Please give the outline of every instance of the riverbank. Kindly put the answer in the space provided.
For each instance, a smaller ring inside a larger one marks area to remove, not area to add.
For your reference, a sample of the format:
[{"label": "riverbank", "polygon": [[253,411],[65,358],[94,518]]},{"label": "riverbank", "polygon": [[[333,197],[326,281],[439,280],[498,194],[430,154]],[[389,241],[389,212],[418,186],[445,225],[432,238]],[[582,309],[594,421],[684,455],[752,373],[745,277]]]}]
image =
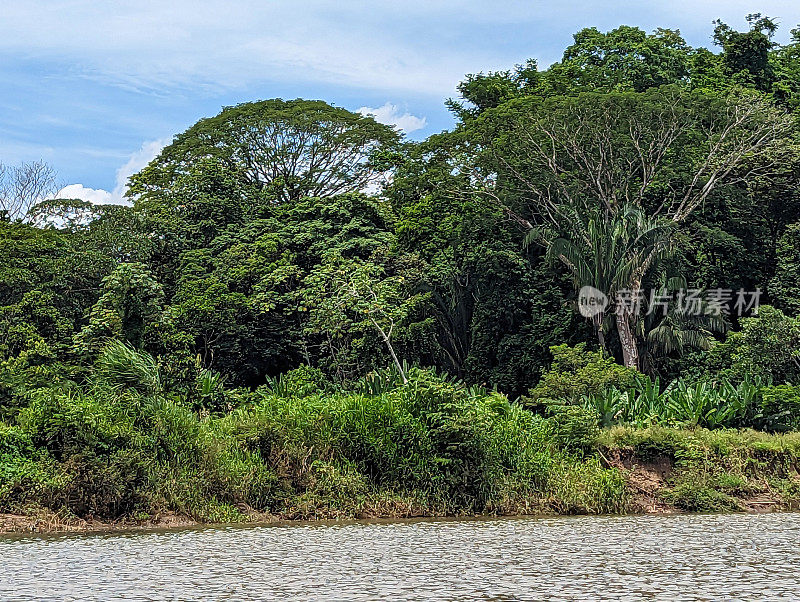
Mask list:
[{"label": "riverbank", "polygon": [[596,496],[596,486],[591,475],[596,469],[616,474],[625,487],[616,514],[671,514],[701,512],[741,512],[758,513],[800,510],[800,433],[778,435],[746,430],[685,430],[656,427],[641,429],[617,427],[599,432],[593,449],[579,461],[589,467],[586,481],[573,479],[553,486],[550,491],[529,491],[527,496],[493,503],[481,512],[449,509],[426,501],[422,494],[372,491],[364,495],[345,490],[304,495],[284,500],[283,506],[274,513],[258,511],[244,504],[238,506],[234,521],[214,521],[184,513],[168,511],[109,519],[76,516],[43,508],[32,509],[30,514],[0,514],[0,533],[99,532],[163,529],[227,522],[259,524],[329,520],[376,519],[398,519],[424,517],[520,516],[527,515],[552,516],[562,514],[602,514],[589,505],[581,506],[574,501]]},{"label": "riverbank", "polygon": [[681,512],[753,512],[786,511],[800,509],[800,433],[770,434],[749,430],[711,430],[701,429],[685,430],[656,427],[645,429],[615,427],[601,432],[597,442],[597,452],[607,466],[617,468],[625,479],[630,511],[651,513]]},{"label": "riverbank", "polygon": [[600,429],[596,413],[576,405],[551,403],[540,409],[510,402],[505,396],[477,387],[466,387],[420,370],[407,385],[374,385],[367,391],[324,391],[308,377],[285,383],[280,391],[263,387],[239,399],[236,409],[214,415],[200,413],[178,398],[128,387],[67,385],[33,392],[9,420],[0,426],[0,530],[105,530],[131,526],[160,527],[168,525],[250,523],[259,521],[470,516],[554,515],[787,510],[796,508],[800,499],[800,433],[772,434],[749,430],[660,427]]}]

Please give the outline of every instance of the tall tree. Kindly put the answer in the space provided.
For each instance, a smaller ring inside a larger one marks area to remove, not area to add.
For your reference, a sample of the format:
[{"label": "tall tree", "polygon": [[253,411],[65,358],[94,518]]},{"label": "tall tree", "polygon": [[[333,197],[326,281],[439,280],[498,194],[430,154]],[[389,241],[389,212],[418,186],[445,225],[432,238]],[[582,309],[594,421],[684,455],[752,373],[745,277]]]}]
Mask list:
[{"label": "tall tree", "polygon": [[775,46],[771,39],[777,29],[777,25],[773,20],[758,13],[747,15],[746,19],[751,29],[745,33],[736,31],[718,19],[715,23],[715,28],[713,38],[716,44],[723,48],[723,61],[726,75],[730,77],[743,77],[745,81],[762,91],[769,92],[775,79],[774,72],[770,59],[770,52]]},{"label": "tall tree", "polygon": [[569,94],[579,91],[593,90],[598,92],[629,91],[642,92],[650,88],[684,81],[690,74],[692,49],[686,44],[679,31],[659,28],[650,34],[636,27],[622,26],[605,33],[595,28],[585,28],[574,35],[574,43],[565,50],[562,60],[552,65],[544,76],[553,94]]},{"label": "tall tree", "polygon": [[[736,92],[725,96],[664,86],[641,93],[582,94],[575,97],[554,97],[543,101],[524,97],[488,111],[469,126],[482,152],[479,161],[470,168],[485,183],[484,193],[506,208],[510,215],[526,227],[536,230],[544,244],[551,244],[565,229],[574,244],[579,244],[574,225],[588,222],[588,216],[597,215],[610,224],[631,206],[645,211],[650,219],[664,219],[682,225],[717,188],[774,169],[767,159],[778,145],[784,144],[793,124],[791,117],[756,92]],[[619,283],[635,298],[640,296],[646,272],[659,252],[657,246],[645,253],[645,247],[633,245],[627,260],[637,259],[640,269],[631,270],[626,282]],[[626,366],[638,367],[635,336],[636,315],[618,312],[616,321]]]},{"label": "tall tree", "polygon": [[[587,217],[576,211],[569,222],[561,223],[568,228],[566,236],[551,241],[544,230],[534,228],[527,236],[528,243],[543,240],[548,244],[548,255],[559,260],[569,268],[577,290],[589,286],[602,291],[612,302],[624,295],[630,296],[615,306],[618,333],[626,365],[639,366],[638,348],[634,328],[635,315],[638,311],[638,292],[630,288],[632,282],[642,282],[650,267],[671,255],[673,248],[673,226],[669,220],[650,218],[639,208],[628,205],[609,215],[599,209],[593,209]],[[601,348],[606,349],[605,334],[608,328],[605,309],[601,308],[591,317]]]},{"label": "tall tree", "polygon": [[58,191],[57,177],[54,169],[46,163],[38,161],[13,166],[0,163],[0,216],[5,215],[6,219],[13,221],[26,219],[30,211],[37,203],[54,194]]},{"label": "tall tree", "polygon": [[267,201],[283,202],[307,196],[329,196],[361,190],[377,180],[383,172],[376,155],[399,142],[399,135],[395,130],[368,117],[332,106],[322,101],[273,99],[228,107],[215,117],[203,119],[175,138],[148,167],[131,179],[130,195],[146,197],[169,189],[179,176],[188,172],[194,163],[202,160],[219,162],[228,170],[237,174],[262,193]]}]

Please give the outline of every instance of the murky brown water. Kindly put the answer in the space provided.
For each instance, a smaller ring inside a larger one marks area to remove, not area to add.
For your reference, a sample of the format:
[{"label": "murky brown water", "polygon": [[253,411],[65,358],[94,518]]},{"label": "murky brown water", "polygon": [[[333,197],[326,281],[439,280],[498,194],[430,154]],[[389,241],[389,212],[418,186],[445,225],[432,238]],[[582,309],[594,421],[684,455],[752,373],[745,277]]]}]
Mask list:
[{"label": "murky brown water", "polygon": [[413,522],[223,528],[110,535],[0,538],[0,600],[495,600],[795,600],[800,599],[800,514],[648,517],[597,517]]}]

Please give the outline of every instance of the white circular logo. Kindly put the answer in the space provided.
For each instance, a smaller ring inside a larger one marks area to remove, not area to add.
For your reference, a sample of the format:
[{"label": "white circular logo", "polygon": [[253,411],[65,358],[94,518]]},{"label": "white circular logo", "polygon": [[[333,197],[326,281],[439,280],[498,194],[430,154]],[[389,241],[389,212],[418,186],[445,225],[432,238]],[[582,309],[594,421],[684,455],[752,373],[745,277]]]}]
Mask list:
[{"label": "white circular logo", "polygon": [[605,311],[608,305],[608,298],[603,292],[591,286],[588,285],[581,288],[578,295],[578,308],[581,315],[587,318],[591,318]]}]

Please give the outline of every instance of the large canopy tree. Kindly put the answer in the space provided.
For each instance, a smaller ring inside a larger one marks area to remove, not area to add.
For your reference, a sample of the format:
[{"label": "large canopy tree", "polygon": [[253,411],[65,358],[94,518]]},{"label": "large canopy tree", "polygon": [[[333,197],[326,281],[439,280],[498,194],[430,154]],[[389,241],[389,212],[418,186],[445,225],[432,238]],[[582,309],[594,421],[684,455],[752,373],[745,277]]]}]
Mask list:
[{"label": "large canopy tree", "polygon": [[650,34],[636,27],[621,26],[606,33],[601,32],[596,28],[585,28],[573,35],[574,43],[565,49],[562,60],[552,65],[548,70],[546,78],[550,89],[557,94],[570,93],[575,90],[590,90],[607,92],[626,90],[641,92],[650,88],[682,81],[691,73],[693,60],[692,50],[681,36],[679,31],[660,28]]},{"label": "large canopy tree", "polygon": [[266,194],[268,199],[280,202],[298,199],[305,196],[323,197],[362,190],[382,174],[377,157],[380,151],[390,147],[399,141],[399,134],[390,127],[379,123],[372,118],[332,106],[322,101],[273,99],[228,107],[215,117],[203,119],[175,138],[150,165],[131,179],[130,195],[137,196],[167,190],[183,174],[188,173],[194,163],[202,160],[218,162]]},{"label": "large canopy tree", "polygon": [[[668,86],[641,93],[586,93],[571,97],[553,97],[543,101],[533,96],[517,99],[485,112],[469,126],[480,158],[472,168],[475,178],[483,183],[483,192],[506,208],[511,216],[535,233],[546,246],[561,237],[596,255],[597,248],[586,236],[588,222],[599,217],[608,233],[621,213],[632,208],[643,211],[652,220],[682,224],[722,185],[744,181],[772,170],[776,149],[786,144],[793,118],[760,94],[742,91],[723,95]],[[641,295],[645,275],[662,251],[660,244],[648,249],[645,236],[633,238],[624,257],[613,260],[637,263],[616,286],[636,298]],[[639,367],[635,330],[636,314],[618,310],[616,322],[626,366]],[[560,254],[562,261],[575,273],[575,262]],[[617,268],[609,264],[604,269],[609,273]]]}]

